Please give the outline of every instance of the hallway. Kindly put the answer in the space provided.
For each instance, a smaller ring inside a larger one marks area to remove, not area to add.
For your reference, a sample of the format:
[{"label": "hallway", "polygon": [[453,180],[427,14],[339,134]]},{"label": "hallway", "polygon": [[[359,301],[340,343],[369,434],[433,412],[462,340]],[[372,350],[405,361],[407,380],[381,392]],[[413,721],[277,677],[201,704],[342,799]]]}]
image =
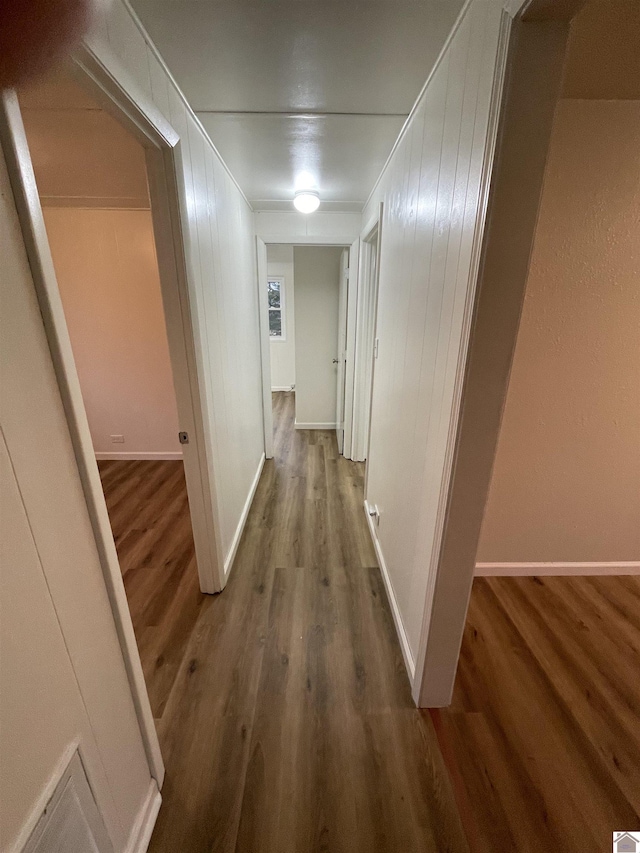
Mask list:
[{"label": "hallway", "polygon": [[[324,850],[334,853],[467,850],[460,823],[432,726],[414,707],[388,604],[363,514],[363,466],[338,457],[334,432],[294,430],[292,393],[275,393],[275,458],[265,466],[227,589],[220,596],[199,596],[198,606],[182,610],[193,622],[179,629],[189,635],[166,702],[154,706],[167,773],[161,810],[150,847],[151,853],[201,853],[215,851],[290,853]],[[164,657],[144,661],[145,671],[167,666]]]}]

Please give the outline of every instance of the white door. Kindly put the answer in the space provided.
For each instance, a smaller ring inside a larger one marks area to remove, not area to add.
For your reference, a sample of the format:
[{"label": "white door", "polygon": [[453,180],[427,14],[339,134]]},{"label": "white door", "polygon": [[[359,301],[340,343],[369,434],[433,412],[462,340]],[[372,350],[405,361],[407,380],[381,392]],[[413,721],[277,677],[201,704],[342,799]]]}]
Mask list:
[{"label": "white door", "polygon": [[345,386],[346,374],[346,356],[349,274],[349,250],[345,249],[342,254],[341,261],[338,312],[338,328],[336,361],[337,367],[336,431],[339,454],[343,453],[344,441]]},{"label": "white door", "polygon": [[269,316],[267,292],[268,288],[267,255],[266,245],[260,237],[256,237],[257,261],[257,277],[259,301],[260,333],[262,372],[265,455],[267,459],[273,458],[273,418],[271,384],[270,346],[269,333]]}]

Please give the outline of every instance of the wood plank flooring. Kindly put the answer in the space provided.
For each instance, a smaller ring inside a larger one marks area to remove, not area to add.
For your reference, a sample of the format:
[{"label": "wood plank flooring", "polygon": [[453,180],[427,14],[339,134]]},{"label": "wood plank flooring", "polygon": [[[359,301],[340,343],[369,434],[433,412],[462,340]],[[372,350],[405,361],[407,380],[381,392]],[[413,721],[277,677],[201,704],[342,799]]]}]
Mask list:
[{"label": "wood plank flooring", "polygon": [[157,719],[161,718],[201,606],[206,598],[199,591],[195,554],[182,461],[109,461],[98,462],[110,520],[118,554],[153,713]]},{"label": "wood plank flooring", "polygon": [[613,830],[640,830],[640,577],[528,578],[477,578],[474,583],[452,707],[433,714],[445,755],[453,771],[466,830],[474,853],[507,850],[523,853],[599,853],[610,850]]},{"label": "wood plank flooring", "polygon": [[[200,596],[191,552],[176,543],[186,536],[179,520],[184,503],[175,480],[164,486],[160,470],[136,468],[137,486],[127,485],[126,474],[102,468],[119,549],[124,555],[125,579],[167,770],[162,807],[149,849],[153,853],[316,853],[421,853],[468,850],[449,780],[430,719],[415,709],[381,578],[363,513],[363,467],[338,455],[334,432],[294,430],[294,394],[274,394],[275,458],[266,463],[227,587],[219,596]],[[148,502],[162,489],[175,514],[166,523],[149,509],[141,525],[124,503],[143,491]],[[155,553],[151,541],[159,543],[163,556]]]}]

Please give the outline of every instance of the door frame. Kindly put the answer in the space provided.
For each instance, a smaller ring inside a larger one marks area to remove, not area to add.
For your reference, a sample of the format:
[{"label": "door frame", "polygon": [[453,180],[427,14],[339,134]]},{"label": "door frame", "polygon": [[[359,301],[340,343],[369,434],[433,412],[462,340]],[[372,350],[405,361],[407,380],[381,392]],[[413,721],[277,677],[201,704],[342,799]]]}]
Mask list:
[{"label": "door frame", "polygon": [[[207,452],[207,414],[204,407],[198,365],[199,353],[193,328],[183,221],[187,209],[182,180],[181,139],[154,105],[125,91],[98,58],[88,48],[81,47],[70,62],[69,72],[90,95],[144,146],[162,298],[180,427],[190,435],[183,456],[201,591],[214,593],[224,588],[223,561],[213,470]],[[9,89],[0,96],[0,139],[6,160],[24,240],[89,515],[151,775],[161,789],[164,778],[164,765],[104,496],[53,263],[17,95]]]},{"label": "door frame", "polygon": [[267,261],[267,246],[263,239],[256,235],[257,273],[258,301],[259,307],[260,339],[262,388],[263,419],[265,458],[270,460],[274,455],[273,416],[270,349],[269,318],[267,291],[268,270]]},{"label": "door frame", "polygon": [[350,249],[344,248],[341,256],[338,311],[337,367],[336,406],[336,436],[339,454],[344,455],[344,441],[346,429],[345,416],[346,407],[347,375],[346,367],[348,335],[348,299],[350,282],[349,255]]},{"label": "door frame", "polygon": [[[376,337],[378,296],[382,239],[383,202],[366,224],[361,233],[357,285],[357,302],[354,335],[354,362],[352,435],[351,444],[351,458],[355,461],[364,461],[368,458],[374,369],[374,346]],[[371,275],[372,264],[375,260],[375,276]]]},{"label": "door frame", "polygon": [[[264,434],[265,440],[265,458],[273,458],[273,414],[271,384],[271,374],[270,343],[266,286],[268,272],[267,261],[267,246],[272,245],[289,245],[295,247],[311,246],[315,248],[322,246],[350,250],[354,247],[342,242],[337,243],[329,242],[309,242],[308,238],[293,237],[285,239],[270,240],[266,241],[261,236],[256,236],[257,266],[257,279],[259,306],[260,330],[261,365]],[[263,245],[264,247],[264,263],[260,260]],[[347,357],[347,376],[349,370]],[[351,277],[351,265],[349,274]]]},{"label": "door frame", "polygon": [[359,236],[349,248],[348,269],[347,314],[346,339],[345,378],[344,427],[343,438],[343,456],[348,459],[353,459],[353,425],[355,382],[355,356],[358,290],[361,247],[361,242]]},{"label": "door frame", "polygon": [[475,561],[523,304],[555,109],[560,93],[570,22],[586,0],[509,0],[502,15],[500,50],[495,70],[489,145],[485,153],[479,214],[474,239],[471,279],[475,285],[465,313],[464,349],[460,352],[452,417],[446,452],[446,481],[439,495],[435,535],[439,546],[434,551],[426,600],[411,695],[419,707],[444,707],[450,705],[475,570]]}]

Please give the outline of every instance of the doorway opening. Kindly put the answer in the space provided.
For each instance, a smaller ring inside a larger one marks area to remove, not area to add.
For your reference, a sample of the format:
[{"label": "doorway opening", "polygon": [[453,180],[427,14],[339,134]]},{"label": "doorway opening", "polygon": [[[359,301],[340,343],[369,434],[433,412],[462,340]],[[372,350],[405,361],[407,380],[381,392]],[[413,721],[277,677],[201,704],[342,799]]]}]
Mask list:
[{"label": "doorway opening", "polygon": [[[298,430],[321,430],[335,432],[339,455],[343,453],[347,402],[348,342],[350,267],[353,263],[353,250],[343,246],[318,246],[283,244],[271,244],[263,248],[263,261],[260,263],[260,241],[258,247],[260,289],[263,293],[263,337],[268,338],[265,354],[269,368],[263,371],[263,381],[268,385],[265,389],[265,437],[272,434],[275,440],[284,422],[283,411],[293,415],[293,427]],[[272,432],[267,422],[270,417],[273,422]]]},{"label": "doorway opening", "polygon": [[[577,849],[588,832],[594,849],[606,848],[617,825],[633,819],[638,777],[620,769],[638,767],[640,743],[627,709],[639,706],[636,682],[621,674],[637,668],[638,621],[631,605],[640,595],[640,516],[637,495],[640,461],[637,450],[640,410],[626,389],[639,387],[637,330],[640,319],[634,261],[640,206],[638,145],[640,126],[637,50],[640,21],[635,4],[589,1],[554,6],[533,2],[514,22],[475,314],[447,516],[430,632],[432,648],[424,670],[425,698],[443,672],[451,673],[443,648],[459,663],[453,690],[441,704],[452,708],[433,711],[446,758],[459,779],[461,799],[474,790],[467,820],[480,848],[516,847]],[[553,765],[560,780],[573,773],[581,785],[580,810],[574,811],[548,775],[520,784],[517,778],[524,754],[529,766]],[[506,804],[516,789],[524,807],[516,820],[500,805],[484,809],[484,803]],[[498,741],[509,758],[487,784]],[[474,581],[460,572],[468,558]],[[462,645],[456,633],[466,613]],[[611,692],[612,681],[624,685],[619,694]]]},{"label": "doorway opening", "polygon": [[360,241],[360,261],[358,275],[358,288],[357,311],[355,334],[354,389],[352,428],[352,460],[357,461],[366,461],[369,455],[370,424],[375,360],[378,355],[376,328],[377,322],[378,284],[380,261],[380,225],[382,221],[382,204],[375,217],[363,230]]},{"label": "doorway opening", "polygon": [[181,657],[181,626],[196,616],[201,600],[192,501],[199,511],[199,497],[185,472],[184,442],[194,435],[189,415],[184,421],[185,375],[175,354],[181,315],[169,311],[159,255],[166,260],[168,247],[156,243],[161,212],[152,209],[154,176],[147,172],[147,153],[140,141],[65,70],[59,70],[43,81],[18,92],[18,102],[55,277],[55,294],[62,306],[56,321],[69,336],[73,360],[62,369],[59,381],[67,381],[70,369],[77,375],[102,490],[100,498],[107,511],[147,691],[138,680],[139,664],[127,643],[127,620],[119,607],[117,586],[112,603],[154,774],[161,782],[162,768],[152,721],[161,721]]}]

